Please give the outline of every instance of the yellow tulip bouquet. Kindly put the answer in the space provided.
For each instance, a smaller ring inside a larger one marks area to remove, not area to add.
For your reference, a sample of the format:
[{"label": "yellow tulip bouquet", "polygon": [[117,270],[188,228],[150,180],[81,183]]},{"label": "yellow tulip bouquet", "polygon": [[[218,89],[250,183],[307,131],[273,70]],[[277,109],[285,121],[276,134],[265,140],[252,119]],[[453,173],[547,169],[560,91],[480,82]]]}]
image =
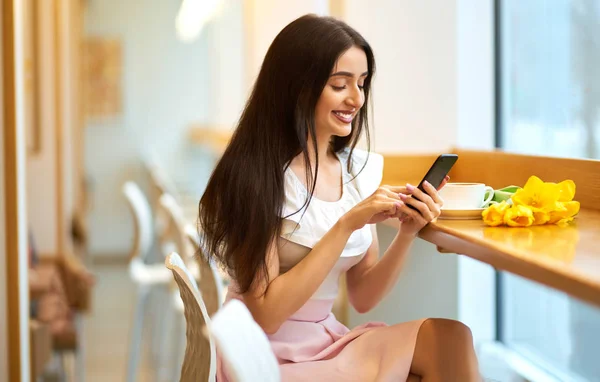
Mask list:
[{"label": "yellow tulip bouquet", "polygon": [[573,200],[576,187],[572,180],[566,180],[560,183],[544,182],[536,176],[531,176],[523,188],[513,186],[505,189],[514,189],[512,195],[499,202],[495,202],[487,207],[482,213],[483,223],[489,226],[507,225],[513,227],[526,227],[534,225],[551,224],[563,225],[571,222],[580,209],[580,203]]}]

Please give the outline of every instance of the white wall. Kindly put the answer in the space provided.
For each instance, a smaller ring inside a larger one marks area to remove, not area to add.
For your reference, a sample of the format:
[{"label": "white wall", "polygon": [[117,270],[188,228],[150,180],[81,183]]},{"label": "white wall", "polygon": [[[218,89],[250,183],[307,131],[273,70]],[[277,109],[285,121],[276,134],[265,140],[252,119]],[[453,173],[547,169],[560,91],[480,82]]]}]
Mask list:
[{"label": "white wall", "polygon": [[246,0],[244,6],[245,32],[245,46],[247,58],[246,70],[247,84],[249,89],[253,84],[259,71],[266,53],[273,40],[280,31],[288,24],[297,18],[308,13],[312,13],[324,15],[329,13],[329,0],[323,0],[285,1],[275,0]]},{"label": "white wall", "polygon": [[[451,0],[447,1],[427,0],[375,0],[367,7],[362,0],[347,0],[344,19],[368,40],[375,53],[377,68],[374,84],[374,150],[385,153],[442,152],[454,146],[486,149],[493,147],[493,75],[492,2],[488,0]],[[493,272],[490,267],[459,256],[439,254],[434,246],[418,239],[409,256],[406,268],[391,294],[373,311],[362,315],[350,311],[350,321],[353,326],[373,319],[393,323],[424,317],[444,317],[462,320],[471,327],[477,340],[487,340],[493,338]],[[391,243],[395,233],[390,227],[380,226],[378,230],[382,249]]]},{"label": "white wall", "polygon": [[456,10],[455,1],[376,0],[367,6],[363,0],[348,0],[347,5],[350,18],[346,20],[358,29],[370,43],[375,53],[377,68],[373,87],[375,147],[378,152],[433,152],[448,149],[456,140],[456,83]]},{"label": "white wall", "polygon": [[[351,326],[371,321],[381,321],[391,324],[427,317],[441,317],[458,318],[459,312],[459,297],[457,292],[459,280],[456,255],[440,255],[433,244],[417,239],[413,246],[397,283],[388,296],[373,310],[365,314],[359,314],[352,309],[349,314]],[[377,230],[382,252],[390,244],[397,233],[396,229],[383,225],[378,225]]]},{"label": "white wall", "polygon": [[489,0],[457,0],[456,26],[457,30],[457,129],[458,133],[456,142],[461,148],[489,149],[494,147],[494,109],[495,105],[494,96],[494,18],[493,1]]},{"label": "white wall", "polygon": [[232,129],[239,117],[246,98],[246,74],[244,69],[246,61],[243,39],[244,31],[244,25],[243,4],[238,0],[222,0],[222,5],[220,10],[204,32],[210,54],[206,58],[208,62],[209,83],[209,122],[216,126]]},{"label": "white wall", "polygon": [[[218,19],[211,22],[195,42],[187,44],[176,39],[174,23],[180,2],[159,0],[93,0],[87,2],[85,17],[85,35],[121,39],[123,52],[123,114],[117,118],[102,122],[88,122],[85,134],[85,168],[93,183],[92,208],[90,219],[90,252],[97,255],[126,254],[131,245],[132,223],[120,192],[122,184],[128,179],[139,180],[141,155],[152,149],[171,171],[176,168],[186,147],[186,129],[190,123],[230,123],[236,119],[243,95],[241,56],[242,5],[236,1],[226,1]],[[235,53],[226,56],[223,51]],[[216,89],[218,96],[212,97]],[[188,177],[199,176],[192,173]]]}]

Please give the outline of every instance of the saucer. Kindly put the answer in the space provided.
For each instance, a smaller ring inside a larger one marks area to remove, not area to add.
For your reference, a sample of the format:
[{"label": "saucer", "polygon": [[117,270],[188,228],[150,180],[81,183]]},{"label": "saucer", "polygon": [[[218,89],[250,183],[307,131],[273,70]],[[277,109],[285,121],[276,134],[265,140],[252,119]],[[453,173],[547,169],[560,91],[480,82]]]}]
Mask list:
[{"label": "saucer", "polygon": [[482,219],[482,212],[485,208],[467,209],[446,209],[442,208],[441,213],[438,219],[457,220],[467,220]]}]

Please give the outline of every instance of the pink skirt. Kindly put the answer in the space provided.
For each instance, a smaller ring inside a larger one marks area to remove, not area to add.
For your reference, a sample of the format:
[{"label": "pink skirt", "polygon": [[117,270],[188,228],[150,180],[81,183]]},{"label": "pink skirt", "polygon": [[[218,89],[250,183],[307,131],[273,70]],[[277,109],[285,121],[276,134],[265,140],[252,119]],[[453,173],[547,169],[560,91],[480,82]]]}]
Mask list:
[{"label": "pink skirt", "polygon": [[[277,332],[268,336],[274,353],[278,359],[283,382],[304,381],[406,381],[410,370],[418,332],[424,319],[388,326],[383,323],[373,322],[362,325],[350,330],[338,321],[331,312],[333,301],[325,300],[309,300],[302,308],[281,325]],[[217,382],[228,381],[225,372],[218,361]]]}]

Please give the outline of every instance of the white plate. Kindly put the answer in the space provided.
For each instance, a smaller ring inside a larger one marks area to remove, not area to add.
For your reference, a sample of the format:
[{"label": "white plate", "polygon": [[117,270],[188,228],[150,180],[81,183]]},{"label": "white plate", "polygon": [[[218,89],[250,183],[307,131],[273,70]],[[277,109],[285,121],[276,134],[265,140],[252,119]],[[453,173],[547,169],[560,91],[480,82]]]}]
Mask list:
[{"label": "white plate", "polygon": [[461,220],[470,219],[468,220],[481,219],[482,217],[482,212],[485,208],[471,209],[443,209],[442,207],[441,213],[439,219],[457,220]]}]

